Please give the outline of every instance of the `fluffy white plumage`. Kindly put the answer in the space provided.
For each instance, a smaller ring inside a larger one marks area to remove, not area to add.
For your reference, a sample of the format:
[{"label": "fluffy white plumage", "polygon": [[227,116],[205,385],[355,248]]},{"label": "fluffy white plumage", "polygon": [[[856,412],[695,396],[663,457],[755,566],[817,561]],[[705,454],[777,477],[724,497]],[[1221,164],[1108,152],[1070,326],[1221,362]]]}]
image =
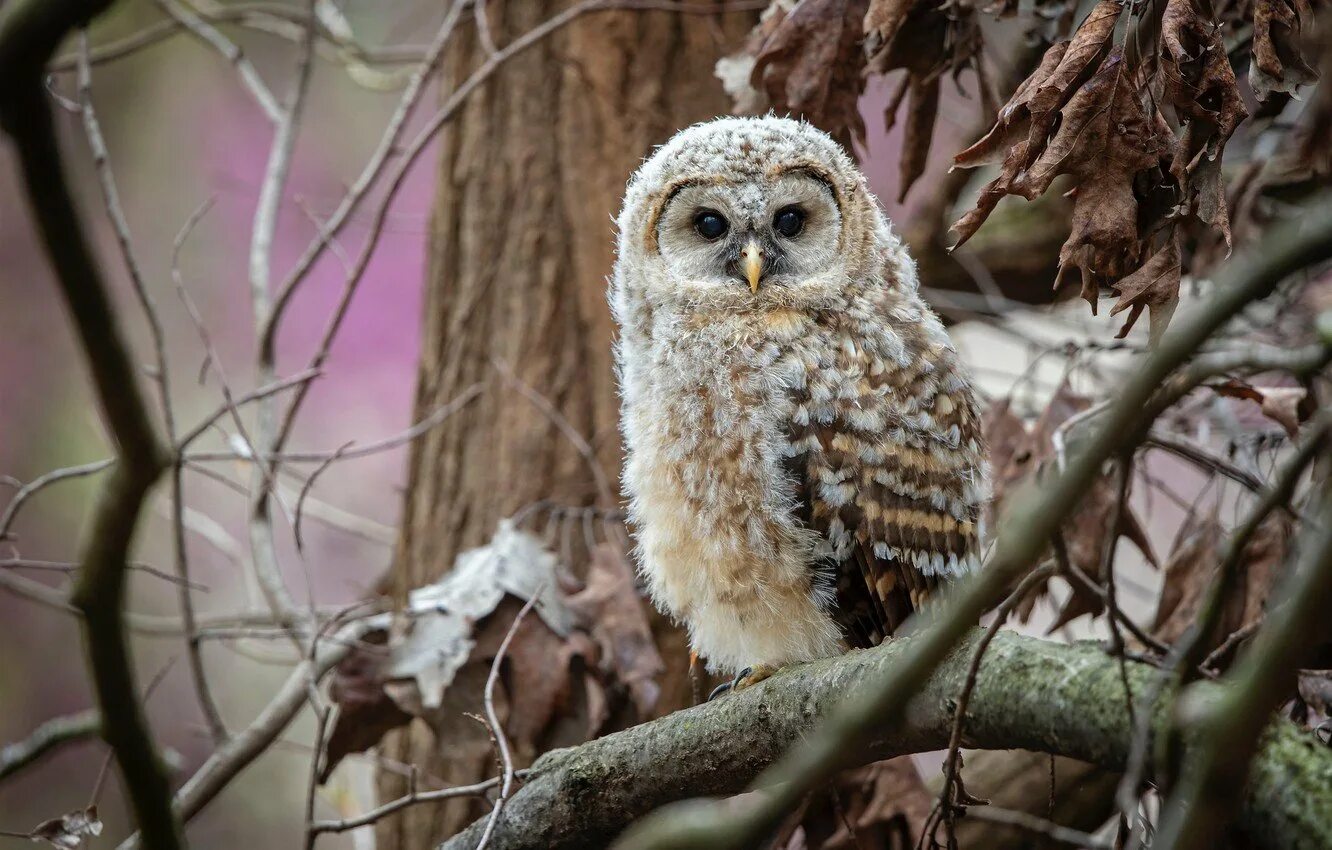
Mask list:
[{"label": "fluffy white plumage", "polygon": [[[621,330],[617,351],[627,458],[624,475],[642,574],[656,603],[687,624],[694,647],[714,670],[732,672],[753,664],[779,666],[881,641],[941,581],[976,566],[978,509],[986,493],[977,407],[945,331],[917,294],[914,265],[892,232],[854,163],[831,138],[805,123],[769,117],[720,119],[684,130],[650,157],[630,182],[618,224],[620,239],[610,301]],[[735,275],[735,251],[743,239],[764,245],[766,280],[754,290]],[[723,238],[704,240],[690,222],[716,206],[731,228]],[[774,214],[794,207],[804,216],[804,230],[789,239],[772,232]]]}]

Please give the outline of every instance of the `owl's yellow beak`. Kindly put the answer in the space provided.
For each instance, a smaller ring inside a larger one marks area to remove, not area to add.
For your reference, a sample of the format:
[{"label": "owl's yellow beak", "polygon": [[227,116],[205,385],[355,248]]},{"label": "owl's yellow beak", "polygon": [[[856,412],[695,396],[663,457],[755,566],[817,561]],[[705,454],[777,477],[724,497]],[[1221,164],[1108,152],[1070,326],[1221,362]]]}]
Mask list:
[{"label": "owl's yellow beak", "polygon": [[762,266],[763,252],[756,240],[750,239],[741,252],[741,265],[752,292],[757,294],[762,273]]}]

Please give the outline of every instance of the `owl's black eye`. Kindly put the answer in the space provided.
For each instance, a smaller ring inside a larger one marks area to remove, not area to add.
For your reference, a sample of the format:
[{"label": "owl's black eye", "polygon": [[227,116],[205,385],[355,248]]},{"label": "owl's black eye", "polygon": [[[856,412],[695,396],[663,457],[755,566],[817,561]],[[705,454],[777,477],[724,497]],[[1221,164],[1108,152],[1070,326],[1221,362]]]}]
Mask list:
[{"label": "owl's black eye", "polygon": [[805,217],[804,211],[797,207],[788,207],[779,211],[774,218],[773,227],[782,237],[792,238],[799,234],[803,228]]},{"label": "owl's black eye", "polygon": [[694,217],[694,226],[699,235],[708,240],[715,240],[727,232],[728,224],[725,218],[720,214],[711,210],[703,210]]}]

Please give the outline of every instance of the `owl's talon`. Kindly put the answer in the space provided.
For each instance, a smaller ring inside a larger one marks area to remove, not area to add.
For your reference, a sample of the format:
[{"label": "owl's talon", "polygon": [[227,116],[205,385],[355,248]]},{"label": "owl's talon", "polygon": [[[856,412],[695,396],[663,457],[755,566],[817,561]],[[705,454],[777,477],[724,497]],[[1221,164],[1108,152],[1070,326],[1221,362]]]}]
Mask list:
[{"label": "owl's talon", "polygon": [[729,682],[722,683],[715,688],[708,697],[708,702],[727,692],[741,690],[759,683],[773,675],[779,669],[774,665],[758,664],[746,667],[738,673],[736,677]]},{"label": "owl's talon", "polygon": [[727,682],[724,682],[718,685],[712,690],[707,698],[708,702],[726,693],[732,689],[734,685],[734,681]]}]

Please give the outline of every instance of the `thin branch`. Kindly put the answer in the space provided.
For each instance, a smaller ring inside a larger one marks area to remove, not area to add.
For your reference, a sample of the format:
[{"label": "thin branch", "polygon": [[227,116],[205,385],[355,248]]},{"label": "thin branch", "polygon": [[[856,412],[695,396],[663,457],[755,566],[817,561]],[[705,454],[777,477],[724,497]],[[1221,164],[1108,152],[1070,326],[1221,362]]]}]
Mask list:
[{"label": "thin branch", "polygon": [[[281,114],[271,147],[252,227],[249,260],[249,279],[255,331],[261,337],[273,311],[271,287],[272,247],[281,203],[294,150],[295,140],[309,85],[315,31],[314,0],[309,0],[307,6],[309,14],[295,79],[285,108]],[[249,447],[256,453],[248,522],[251,557],[254,570],[275,612],[286,623],[298,622],[300,617],[281,572],[274,535],[271,505],[276,481],[273,469],[261,455],[274,445],[276,430],[274,400],[271,396],[258,400],[256,407],[256,428],[259,442]],[[261,340],[257,352],[257,376],[262,384],[276,380],[276,351]],[[310,385],[308,381],[297,388],[295,398],[302,398]],[[312,364],[314,370],[323,364]]]},{"label": "thin branch", "polygon": [[63,745],[87,739],[96,736],[100,729],[100,717],[95,710],[89,709],[80,712],[51,719],[41,724],[26,738],[0,748],[0,780],[10,777],[36,762],[48,753]]},{"label": "thin branch", "polygon": [[[0,569],[23,569],[58,572],[69,574],[75,573],[81,568],[80,564],[69,562],[15,558],[2,558],[0,562]],[[190,590],[207,592],[210,588],[200,583],[182,578],[178,575],[169,573],[145,563],[139,562],[126,562],[126,569],[139,571],[170,583],[180,585]]]},{"label": "thin branch", "polygon": [[[153,299],[147,288],[135,254],[127,220],[120,202],[118,188],[110,166],[109,156],[91,96],[91,65],[87,29],[81,32],[78,59],[78,83],[82,117],[107,211],[137,298],[149,325],[155,358],[154,372],[167,442],[174,446],[177,442],[176,425],[170,389],[164,329]],[[187,549],[185,545],[183,517],[184,501],[182,464],[176,452],[170,470],[172,514],[171,519],[175,567],[180,586],[178,599],[188,633],[186,640],[188,662],[198,702],[215,742],[225,739],[226,731],[210,689],[193,626],[194,614]]]},{"label": "thin branch", "polygon": [[[480,395],[485,385],[479,382],[466,388],[455,398],[437,409],[405,430],[374,442],[353,448],[340,448],[332,451],[286,452],[265,455],[262,459],[270,463],[310,463],[327,464],[331,459],[346,460],[362,458],[400,447],[418,438],[444,422]],[[232,451],[205,451],[188,454],[190,462],[205,462],[253,460],[253,455]]]},{"label": "thin branch", "polygon": [[401,810],[417,804],[457,798],[481,796],[500,784],[500,778],[496,777],[472,785],[451,787],[428,791],[418,791],[409,783],[409,793],[356,817],[335,820],[317,821],[311,824],[311,829],[319,833],[339,833],[367,826],[373,825],[384,818]]},{"label": "thin branch", "polygon": [[57,469],[44,474],[20,488],[6,507],[4,514],[0,516],[0,540],[9,539],[11,526],[19,511],[29,498],[46,487],[57,482],[92,475],[111,467],[115,462],[114,457],[81,465]]},{"label": "thin branch", "polygon": [[499,793],[475,850],[484,850],[489,843],[495,827],[501,816],[504,806],[511,794],[515,771],[514,764],[508,741],[494,707],[494,693],[504,658],[522,622],[543,592],[538,587],[514,618],[495,655],[484,687],[483,700],[487,721],[499,752],[502,768],[502,779]]},{"label": "thin branch", "polygon": [[222,55],[236,70],[244,86],[268,118],[276,125],[283,121],[283,111],[266,83],[240,47],[204,19],[176,0],[157,0],[159,7],[189,32]]},{"label": "thin branch", "polygon": [[967,809],[967,817],[1020,828],[1029,832],[1063,843],[1092,850],[1113,850],[1113,843],[1084,832],[1060,825],[1022,811],[989,806],[980,806]]},{"label": "thin branch", "polygon": [[29,0],[9,3],[0,25],[0,78],[5,81],[0,98],[0,124],[13,141],[31,211],[77,333],[103,415],[116,444],[118,460],[90,520],[80,560],[83,566],[71,600],[82,612],[87,658],[104,724],[103,735],[116,754],[136,820],[152,850],[174,850],[182,844],[179,823],[171,807],[168,780],[143,715],[125,631],[126,561],[147,492],[170,464],[170,455],[156,435],[113,304],[65,181],[52,117],[43,82],[45,67],[58,43],[73,29],[110,5],[106,2],[77,3]]},{"label": "thin branch", "polygon": [[177,449],[182,452],[219,420],[235,409],[269,396],[283,392],[318,378],[322,373],[316,369],[308,369],[282,379],[274,381],[259,388],[243,394],[232,399],[230,404],[223,403],[177,440]]},{"label": "thin branch", "polygon": [[1055,571],[1053,565],[1044,565],[1031,571],[997,609],[990,625],[979,642],[972,657],[962,689],[957,698],[943,771],[944,783],[936,808],[951,833],[956,794],[959,784],[958,771],[962,739],[968,705],[976,684],[984,654],[1000,628],[1006,623],[1014,607],[1021,603],[1034,589],[1041,586]]}]

